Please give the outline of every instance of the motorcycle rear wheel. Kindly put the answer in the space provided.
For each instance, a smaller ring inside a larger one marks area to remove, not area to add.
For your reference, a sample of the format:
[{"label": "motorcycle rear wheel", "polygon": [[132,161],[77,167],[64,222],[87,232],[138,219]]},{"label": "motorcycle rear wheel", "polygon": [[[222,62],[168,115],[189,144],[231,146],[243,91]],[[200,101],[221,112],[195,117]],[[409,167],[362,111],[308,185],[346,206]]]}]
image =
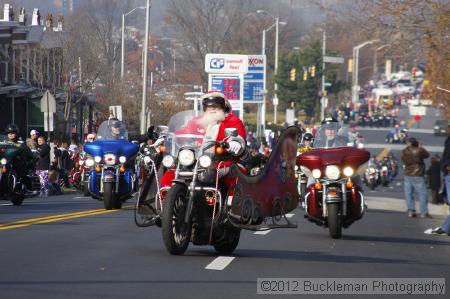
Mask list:
[{"label": "motorcycle rear wheel", "polygon": [[328,209],[328,224],[329,232],[330,236],[334,239],[338,239],[342,237],[342,233],[341,212],[341,203],[329,203],[327,207]]},{"label": "motorcycle rear wheel", "polygon": [[186,186],[178,184],[174,184],[170,189],[164,201],[163,206],[161,220],[162,235],[165,247],[170,254],[175,255],[183,255],[187,249],[190,241],[192,229],[191,222],[191,218],[185,223],[185,215],[187,207],[188,195],[188,191]]}]

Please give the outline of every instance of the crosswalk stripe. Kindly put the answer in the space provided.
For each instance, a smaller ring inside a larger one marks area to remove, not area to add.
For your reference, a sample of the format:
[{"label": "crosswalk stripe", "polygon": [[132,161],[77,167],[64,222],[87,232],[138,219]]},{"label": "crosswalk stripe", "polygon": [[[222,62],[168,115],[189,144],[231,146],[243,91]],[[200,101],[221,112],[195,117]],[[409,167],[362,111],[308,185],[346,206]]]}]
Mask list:
[{"label": "crosswalk stripe", "polygon": [[269,230],[265,230],[259,231],[254,232],[255,235],[265,235],[271,232],[272,231],[270,228]]},{"label": "crosswalk stripe", "polygon": [[210,270],[222,270],[226,268],[235,258],[236,257],[219,256],[221,257],[218,257],[205,267],[205,269]]}]

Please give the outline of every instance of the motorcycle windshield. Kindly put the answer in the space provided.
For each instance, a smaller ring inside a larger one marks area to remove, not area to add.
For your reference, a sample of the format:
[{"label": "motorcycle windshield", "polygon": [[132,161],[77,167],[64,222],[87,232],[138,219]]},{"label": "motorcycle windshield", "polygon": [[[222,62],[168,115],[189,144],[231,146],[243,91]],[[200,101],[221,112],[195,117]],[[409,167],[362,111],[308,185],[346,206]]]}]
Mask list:
[{"label": "motorcycle windshield", "polygon": [[166,140],[166,146],[167,152],[174,156],[176,156],[180,148],[185,147],[189,147],[197,151],[201,148],[205,141],[211,140],[213,139],[205,135],[208,128],[208,122],[203,113],[202,112],[191,110],[180,112],[172,116],[168,124],[168,132]]},{"label": "motorcycle windshield", "polygon": [[330,124],[325,124],[319,127],[316,133],[314,143],[314,148],[331,148],[348,147],[350,142],[349,137],[348,130],[340,125],[339,123],[328,123]]},{"label": "motorcycle windshield", "polygon": [[116,120],[108,120],[103,122],[100,126],[98,130],[97,139],[100,140],[128,140],[128,132],[124,123],[120,121]]}]

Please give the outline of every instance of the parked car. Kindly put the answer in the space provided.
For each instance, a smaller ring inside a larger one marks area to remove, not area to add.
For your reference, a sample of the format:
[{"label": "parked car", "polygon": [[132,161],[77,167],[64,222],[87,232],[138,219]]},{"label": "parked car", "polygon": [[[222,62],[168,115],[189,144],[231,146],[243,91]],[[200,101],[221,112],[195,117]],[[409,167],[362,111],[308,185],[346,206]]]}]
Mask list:
[{"label": "parked car", "polygon": [[437,136],[446,136],[448,132],[448,128],[447,130],[448,125],[448,121],[446,120],[436,120],[434,127],[434,135]]}]

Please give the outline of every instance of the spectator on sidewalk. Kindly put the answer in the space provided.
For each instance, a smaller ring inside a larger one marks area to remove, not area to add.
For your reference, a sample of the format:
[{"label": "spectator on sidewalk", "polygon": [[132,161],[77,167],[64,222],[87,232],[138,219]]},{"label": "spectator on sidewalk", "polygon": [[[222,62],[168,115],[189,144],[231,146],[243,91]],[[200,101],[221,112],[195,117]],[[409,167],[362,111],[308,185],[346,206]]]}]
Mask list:
[{"label": "spectator on sidewalk", "polygon": [[415,201],[413,195],[415,191],[419,197],[420,207],[420,216],[423,218],[432,218],[428,211],[428,195],[424,175],[425,177],[425,165],[424,160],[429,157],[428,151],[424,148],[419,143],[415,138],[409,138],[407,147],[401,151],[401,160],[404,165],[404,189],[408,213],[408,217],[416,217]]},{"label": "spectator on sidewalk", "polygon": [[36,150],[38,145],[37,140],[38,136],[38,132],[35,130],[31,130],[30,133],[30,138],[27,138],[26,141],[26,145],[32,150]]},{"label": "spectator on sidewalk", "polygon": [[427,171],[427,184],[430,189],[431,189],[431,203],[436,204],[440,204],[441,202],[440,198],[439,197],[439,191],[441,186],[440,163],[440,158],[438,155],[434,155],[431,159],[431,164],[428,170]]},{"label": "spectator on sidewalk", "polygon": [[46,142],[44,136],[38,136],[38,145],[37,149],[38,153],[37,174],[40,176],[41,189],[41,196],[48,196],[48,172],[50,168],[50,146]]},{"label": "spectator on sidewalk", "polygon": [[450,119],[448,122],[448,131],[449,135],[446,140],[444,146],[444,150],[441,161],[441,169],[443,173],[444,177],[444,183],[445,185],[447,202],[450,204],[450,152]]}]

